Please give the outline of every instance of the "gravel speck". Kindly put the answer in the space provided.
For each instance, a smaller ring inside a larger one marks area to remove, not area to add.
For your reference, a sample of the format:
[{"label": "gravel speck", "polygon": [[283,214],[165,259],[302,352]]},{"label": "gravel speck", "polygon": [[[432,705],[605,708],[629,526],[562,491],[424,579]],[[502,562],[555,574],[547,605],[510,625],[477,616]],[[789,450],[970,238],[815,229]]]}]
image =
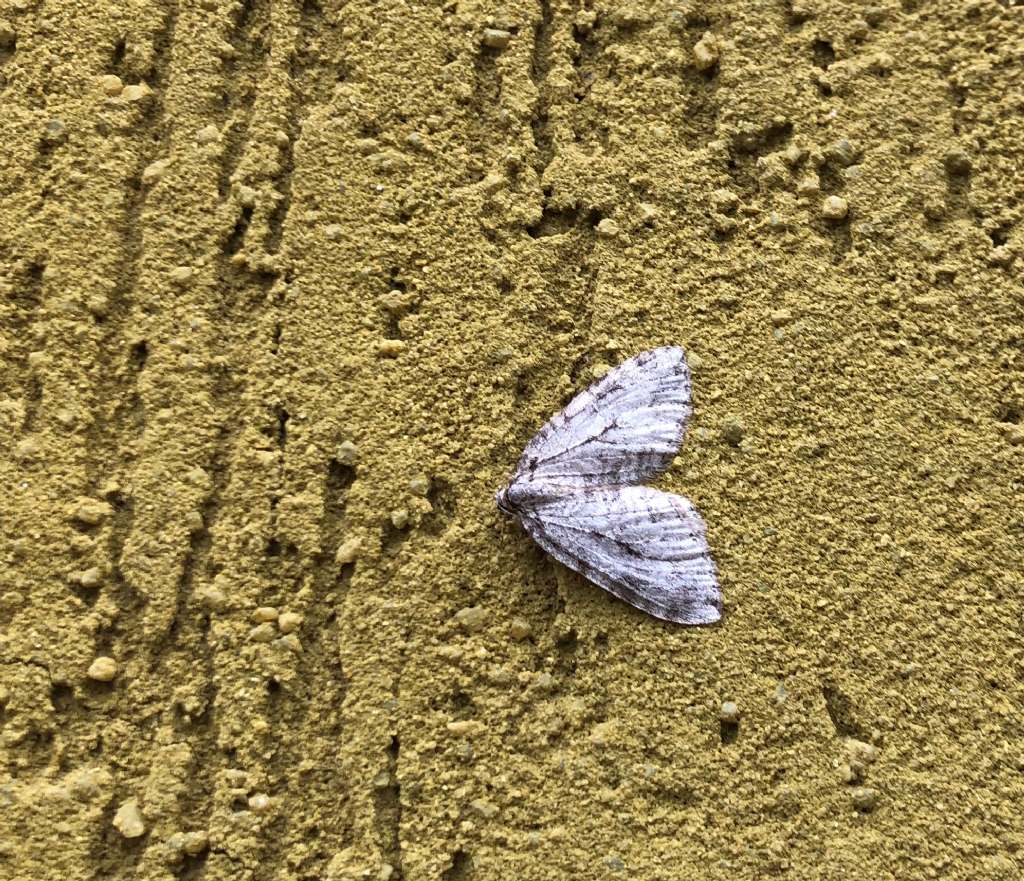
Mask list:
[{"label": "gravel speck", "polygon": [[718,63],[720,52],[717,40],[710,32],[705,32],[699,41],[695,44],[693,51],[694,63],[698,70],[703,72],[711,69]]},{"label": "gravel speck", "polygon": [[277,642],[293,653],[298,654],[302,653],[303,647],[300,639],[292,632],[281,637]]},{"label": "gravel speck", "polygon": [[217,126],[213,124],[209,124],[196,132],[196,141],[201,144],[210,144],[216,142],[220,136],[220,132]]},{"label": "gravel speck", "polygon": [[481,798],[475,800],[470,803],[470,808],[473,812],[486,819],[491,819],[499,813],[499,807],[486,799]]},{"label": "gravel speck", "polygon": [[857,810],[866,813],[871,812],[877,807],[879,800],[879,792],[871,787],[860,786],[852,788],[850,792],[852,803]]},{"label": "gravel speck", "polygon": [[510,635],[513,640],[520,641],[527,639],[532,633],[532,628],[528,622],[521,618],[514,618],[511,623],[509,629]]},{"label": "gravel speck", "polygon": [[113,819],[113,825],[125,838],[132,839],[140,837],[145,834],[145,823],[136,798],[130,798],[120,805]]},{"label": "gravel speck", "polygon": [[796,191],[799,196],[806,197],[810,197],[817,196],[820,192],[820,181],[818,175],[813,173],[809,173],[800,179],[796,186]]},{"label": "gravel speck", "polygon": [[352,538],[347,540],[340,545],[336,553],[335,559],[336,563],[343,565],[351,563],[355,561],[358,555],[362,543],[357,539]]},{"label": "gravel speck", "polygon": [[134,103],[142,100],[148,97],[152,94],[152,89],[144,82],[142,83],[125,86],[121,93],[120,97],[125,101]]},{"label": "gravel speck", "polygon": [[272,641],[277,635],[274,625],[268,622],[264,622],[251,629],[248,637],[250,641],[266,644]]},{"label": "gravel speck", "polygon": [[98,588],[103,583],[103,571],[98,566],[93,566],[76,574],[72,579],[84,588],[91,590]]},{"label": "gravel speck", "polygon": [[471,737],[476,736],[482,733],[486,730],[485,726],[480,722],[475,720],[456,720],[447,723],[446,727],[449,732],[457,736]]},{"label": "gravel speck", "polygon": [[272,801],[269,795],[261,793],[257,793],[248,798],[248,808],[255,813],[259,814],[263,814],[269,811],[272,805]]},{"label": "gravel speck", "polygon": [[742,421],[734,417],[726,420],[721,430],[722,439],[732,446],[739,446],[745,434],[745,427]]},{"label": "gravel speck", "polygon": [[455,619],[465,632],[476,632],[482,629],[485,625],[489,617],[487,612],[482,606],[474,606],[461,609],[455,615]]},{"label": "gravel speck", "polygon": [[504,50],[510,43],[512,38],[512,34],[506,30],[494,28],[487,28],[483,30],[482,43],[489,48]]},{"label": "gravel speck", "polygon": [[222,609],[226,606],[227,599],[225,593],[220,589],[212,585],[197,591],[197,597],[205,606],[211,610],[218,611]]},{"label": "gravel speck", "polygon": [[164,175],[171,163],[171,160],[165,158],[156,160],[148,164],[142,173],[142,183],[147,186],[157,183]]},{"label": "gravel speck", "polygon": [[208,849],[209,845],[209,837],[207,833],[203,831],[194,831],[183,834],[182,848],[185,853],[191,856],[197,855]]},{"label": "gravel speck", "polygon": [[852,164],[857,160],[858,150],[855,144],[846,138],[840,138],[826,150],[826,156],[831,160],[844,167]]},{"label": "gravel speck", "polygon": [[411,493],[417,496],[424,497],[428,495],[430,488],[430,479],[424,475],[418,475],[410,479],[409,484],[409,489]]},{"label": "gravel speck", "polygon": [[112,658],[108,656],[101,656],[94,659],[87,672],[88,677],[96,681],[108,682],[113,680],[117,676],[119,668],[117,662]]},{"label": "gravel speck", "polygon": [[386,339],[378,342],[377,349],[378,356],[386,358],[396,358],[408,348],[406,341],[395,339]]},{"label": "gravel speck", "polygon": [[969,174],[972,169],[972,162],[970,157],[963,149],[955,148],[948,151],[944,158],[944,165],[948,173],[959,176],[963,176]]},{"label": "gravel speck", "polygon": [[358,447],[351,441],[346,440],[339,444],[335,453],[335,458],[339,464],[351,466],[355,463],[358,457]]},{"label": "gravel speck", "polygon": [[828,220],[838,221],[846,218],[848,213],[848,203],[844,198],[837,196],[829,196],[823,202],[821,208],[821,213],[824,218]]},{"label": "gravel speck", "polygon": [[89,498],[81,498],[76,503],[70,513],[71,518],[89,526],[97,526],[113,513],[113,509],[109,504],[100,500]]},{"label": "gravel speck", "polygon": [[286,634],[291,633],[298,629],[301,625],[303,620],[303,616],[294,612],[285,612],[280,615],[278,619],[278,625],[281,632]]},{"label": "gravel speck", "polygon": [[99,77],[99,87],[108,97],[116,97],[122,94],[124,86],[120,76],[109,74]]}]

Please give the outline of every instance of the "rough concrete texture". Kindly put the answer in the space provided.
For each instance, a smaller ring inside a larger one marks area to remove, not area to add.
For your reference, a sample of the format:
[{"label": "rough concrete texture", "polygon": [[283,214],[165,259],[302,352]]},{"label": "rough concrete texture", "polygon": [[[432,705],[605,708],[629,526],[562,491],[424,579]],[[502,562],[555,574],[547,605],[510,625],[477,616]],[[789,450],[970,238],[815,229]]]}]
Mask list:
[{"label": "rough concrete texture", "polygon": [[[5,492],[0,553],[0,874],[7,879],[229,879],[233,881],[634,878],[1013,879],[1024,865],[1024,646],[1024,284],[1024,8],[1015,0],[865,0],[434,2],[1,0],[0,14],[0,479]],[[692,497],[706,517],[726,596],[726,618],[714,628],[679,628],[649,619],[553,564],[492,503],[526,439],[605,365],[661,343],[686,346],[695,377],[695,416],[677,463],[658,485]]]}]

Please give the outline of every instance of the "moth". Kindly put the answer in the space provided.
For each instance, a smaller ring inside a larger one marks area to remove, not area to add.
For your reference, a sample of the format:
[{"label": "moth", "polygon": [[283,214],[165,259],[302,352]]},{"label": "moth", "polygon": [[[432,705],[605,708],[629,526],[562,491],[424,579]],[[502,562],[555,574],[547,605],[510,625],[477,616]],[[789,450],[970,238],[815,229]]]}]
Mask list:
[{"label": "moth", "polygon": [[547,422],[525,448],[512,480],[495,495],[498,508],[518,519],[535,542],[553,558],[624,601],[660,619],[685,624],[705,624],[720,620],[722,607],[716,569],[709,550],[704,521],[688,498],[641,485],[666,469],[678,450],[692,409],[690,373],[681,347],[662,347],[643,352],[608,372]]}]

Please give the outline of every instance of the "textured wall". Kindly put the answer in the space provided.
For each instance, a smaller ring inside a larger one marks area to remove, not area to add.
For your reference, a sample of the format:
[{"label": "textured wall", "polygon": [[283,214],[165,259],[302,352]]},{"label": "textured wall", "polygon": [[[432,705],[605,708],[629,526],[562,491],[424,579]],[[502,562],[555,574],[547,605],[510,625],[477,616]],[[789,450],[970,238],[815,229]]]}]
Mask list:
[{"label": "textured wall", "polygon": [[[1024,286],[1024,8],[1012,0],[670,2],[300,2],[0,0],[0,622],[0,872],[8,879],[326,879],[801,878],[1015,878],[1024,859],[1021,705],[1024,701]],[[649,619],[553,564],[492,503],[526,439],[605,365],[658,344],[683,344],[693,367],[695,416],[678,461],[658,485],[691,497],[706,517],[727,605],[720,625],[687,630]]]}]

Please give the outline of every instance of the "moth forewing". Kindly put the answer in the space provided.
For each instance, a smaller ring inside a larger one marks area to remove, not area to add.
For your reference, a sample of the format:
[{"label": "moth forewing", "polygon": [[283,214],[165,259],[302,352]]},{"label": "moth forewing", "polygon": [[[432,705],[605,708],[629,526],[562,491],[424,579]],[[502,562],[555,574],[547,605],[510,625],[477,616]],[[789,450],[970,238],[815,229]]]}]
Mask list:
[{"label": "moth forewing", "polygon": [[622,363],[572,400],[560,413],[551,418],[525,447],[513,482],[544,482],[568,489],[590,486],[635,485],[656,476],[669,466],[680,444],[691,410],[689,373],[682,348],[666,347],[647,351]]}]

